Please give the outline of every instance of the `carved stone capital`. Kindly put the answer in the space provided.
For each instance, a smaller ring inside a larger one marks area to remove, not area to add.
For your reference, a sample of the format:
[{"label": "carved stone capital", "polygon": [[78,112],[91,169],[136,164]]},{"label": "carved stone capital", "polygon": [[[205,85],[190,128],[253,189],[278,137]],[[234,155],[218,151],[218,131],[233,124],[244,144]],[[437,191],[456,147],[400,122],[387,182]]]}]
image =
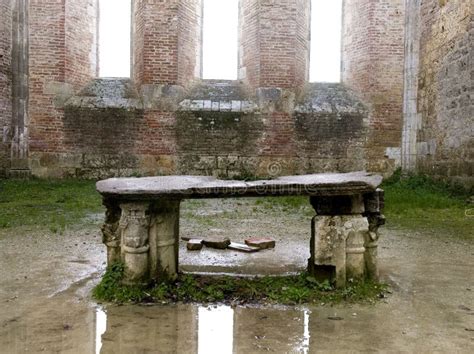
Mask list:
[{"label": "carved stone capital", "polygon": [[148,230],[150,222],[149,207],[149,203],[123,203],[121,205],[122,213],[119,224],[120,230],[121,230],[123,246],[130,248],[140,248],[146,246],[148,242]]}]

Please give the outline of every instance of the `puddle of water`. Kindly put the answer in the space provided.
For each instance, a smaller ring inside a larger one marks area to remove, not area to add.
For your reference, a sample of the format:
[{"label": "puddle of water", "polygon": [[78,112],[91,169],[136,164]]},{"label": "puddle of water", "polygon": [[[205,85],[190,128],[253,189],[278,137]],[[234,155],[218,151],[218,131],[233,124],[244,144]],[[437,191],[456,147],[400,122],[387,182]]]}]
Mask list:
[{"label": "puddle of water", "polygon": [[150,307],[132,306],[111,307],[105,310],[100,308],[95,310],[95,353],[119,353],[131,351],[138,352],[152,352],[158,348],[167,352],[210,354],[245,353],[262,351],[302,353],[310,353],[310,318],[311,312],[307,309],[281,308],[234,308],[224,305],[213,306],[187,305],[177,305],[175,306],[154,306]]},{"label": "puddle of water", "polygon": [[198,354],[232,354],[233,350],[233,333],[234,311],[233,309],[227,306],[220,306],[215,308],[207,307],[199,307],[198,312]]},{"label": "puddle of water", "polygon": [[106,332],[107,322],[107,315],[105,311],[101,308],[97,308],[95,314],[96,314],[95,321],[95,353],[98,354],[100,353],[102,346],[102,335]]}]

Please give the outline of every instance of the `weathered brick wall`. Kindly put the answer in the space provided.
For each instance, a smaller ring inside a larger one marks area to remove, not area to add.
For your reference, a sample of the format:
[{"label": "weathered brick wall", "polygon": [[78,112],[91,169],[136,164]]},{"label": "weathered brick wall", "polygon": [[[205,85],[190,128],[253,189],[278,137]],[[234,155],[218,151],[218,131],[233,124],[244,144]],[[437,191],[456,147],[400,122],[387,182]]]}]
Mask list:
[{"label": "weathered brick wall", "polygon": [[[262,176],[297,173],[359,170],[364,168],[367,119],[365,110],[351,107],[360,105],[342,85],[307,85],[309,55],[310,1],[241,0],[241,60],[250,89],[235,82],[207,81],[194,87],[194,78],[200,74],[201,18],[201,1],[133,1],[133,85],[126,80],[97,79],[85,84],[91,72],[74,70],[78,67],[94,43],[88,35],[93,26],[83,23],[87,0],[81,6],[61,8],[61,3],[51,2],[57,7],[48,14],[37,13],[33,20],[35,53],[31,57],[35,85],[31,88],[34,101],[40,103],[40,112],[33,108],[32,161],[33,174],[42,176],[61,175],[99,178],[112,175],[122,176],[136,172],[149,175],[158,174],[187,173],[212,174],[226,177],[256,175]],[[82,85],[86,88],[66,100],[64,109],[58,103],[61,88],[74,89]],[[69,47],[67,40],[75,37],[78,44],[82,35],[87,48]],[[46,61],[49,55],[65,61],[59,63]],[[39,19],[46,19],[50,26],[43,29]],[[79,11],[76,18],[68,19],[68,12]],[[47,18],[62,11],[67,17]],[[186,100],[191,102],[189,107],[182,106]],[[50,44],[62,41],[58,47]]]},{"label": "weathered brick wall", "polygon": [[[399,163],[402,132],[405,0],[345,0],[343,34],[343,85],[307,85],[308,68],[310,0],[240,0],[239,59],[239,76],[243,82],[195,82],[200,75],[202,0],[134,0],[132,77],[135,83],[91,81],[97,71],[96,0],[30,0],[30,46],[29,71],[30,163],[34,174],[42,176],[67,176],[104,177],[108,175],[194,173],[214,174],[229,177],[256,173],[261,176],[278,174],[369,169],[389,174]],[[468,0],[422,0],[418,104],[421,124],[417,134],[418,169],[436,176],[472,180],[473,130],[472,97],[473,7]],[[0,86],[0,125],[9,124],[8,67],[9,55],[1,57]],[[11,34],[4,36],[3,26],[8,29],[8,0],[1,2],[0,53],[9,51]],[[80,90],[89,86],[100,91]]]},{"label": "weathered brick wall", "polygon": [[167,1],[151,0],[135,0],[133,14],[133,78],[138,86],[144,85],[161,84],[188,86],[194,79],[200,75],[201,22],[202,18],[202,7],[201,0],[173,0]]},{"label": "weathered brick wall", "polygon": [[245,80],[251,87],[272,87],[301,89],[307,80],[309,71],[309,53],[310,1],[300,0],[241,0],[240,20],[241,24],[240,33],[239,78]]},{"label": "weathered brick wall", "polygon": [[249,87],[258,87],[260,84],[260,71],[259,48],[260,44],[259,31],[259,2],[254,0],[239,0],[239,56],[238,60],[239,70],[239,79],[242,79]]},{"label": "weathered brick wall", "polygon": [[202,38],[202,23],[203,7],[202,0],[188,0],[180,2],[178,17],[179,21],[178,28],[178,84],[186,87],[202,76],[201,48]]},{"label": "weathered brick wall", "polygon": [[69,143],[65,136],[64,110],[62,105],[64,98],[71,94],[97,74],[97,2],[93,0],[69,0],[65,1],[49,0],[31,0],[29,10],[30,53],[29,58],[29,144],[31,169],[41,171],[46,161],[59,159],[58,154],[72,152],[75,148],[74,144]]},{"label": "weathered brick wall", "polygon": [[8,159],[9,153],[9,134],[11,122],[12,108],[12,89],[11,85],[12,79],[11,68],[12,24],[12,0],[2,0],[0,3],[0,127],[2,135],[0,143],[0,176],[4,176],[9,165]]},{"label": "weathered brick wall", "polygon": [[474,102],[473,98],[474,66],[474,5],[472,1],[456,0],[426,0],[421,3],[421,22],[420,62],[418,88],[418,110],[421,115],[421,127],[417,135],[417,166],[419,171],[441,178],[457,181],[473,186],[474,152]]},{"label": "weathered brick wall", "polygon": [[134,59],[133,76],[137,85],[152,84],[178,84],[178,20],[179,4],[180,0],[161,1],[155,0],[134,0],[134,26],[133,31]]},{"label": "weathered brick wall", "polygon": [[31,0],[30,5],[30,17],[29,21],[30,33],[30,51],[29,62],[30,66],[29,91],[29,97],[30,137],[29,144],[31,154],[38,152],[56,152],[64,149],[62,129],[63,125],[62,119],[63,115],[62,111],[55,108],[53,102],[55,95],[53,91],[48,91],[48,87],[55,83],[65,83],[66,56],[65,35],[65,5],[64,1],[46,0]]},{"label": "weathered brick wall", "polygon": [[65,77],[66,82],[74,85],[75,88],[80,88],[89,82],[91,78],[98,75],[98,39],[97,34],[98,28],[98,24],[95,20],[97,16],[98,4],[97,0],[70,0],[65,2],[65,44],[66,48]]},{"label": "weathered brick wall", "polygon": [[370,107],[369,120],[370,131],[367,146],[368,169],[374,171],[389,172],[399,165],[400,153],[403,104],[403,81],[405,0],[344,0],[344,7],[342,55],[343,66],[342,77],[343,82],[356,91],[359,95]]}]

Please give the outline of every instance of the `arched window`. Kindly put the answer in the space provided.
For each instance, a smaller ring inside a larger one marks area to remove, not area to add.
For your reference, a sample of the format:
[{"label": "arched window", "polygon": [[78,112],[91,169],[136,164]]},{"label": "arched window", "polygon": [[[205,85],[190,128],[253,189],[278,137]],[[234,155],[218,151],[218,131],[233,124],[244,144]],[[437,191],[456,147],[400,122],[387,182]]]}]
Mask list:
[{"label": "arched window", "polygon": [[130,59],[131,23],[131,0],[99,0],[99,77],[130,77]]},{"label": "arched window", "polygon": [[204,0],[203,23],[203,79],[222,79],[233,80],[237,79],[238,35],[238,0]]},{"label": "arched window", "polygon": [[341,39],[342,17],[342,0],[312,0],[311,7],[311,44],[310,67],[310,82],[340,82],[341,78]]}]

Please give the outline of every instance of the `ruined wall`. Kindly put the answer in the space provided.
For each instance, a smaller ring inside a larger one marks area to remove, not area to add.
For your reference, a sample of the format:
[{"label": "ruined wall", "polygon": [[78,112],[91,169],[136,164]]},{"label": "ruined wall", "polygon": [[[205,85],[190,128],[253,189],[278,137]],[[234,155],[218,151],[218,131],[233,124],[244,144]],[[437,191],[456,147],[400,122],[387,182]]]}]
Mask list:
[{"label": "ruined wall", "polygon": [[403,103],[403,83],[405,0],[345,0],[343,11],[344,15],[343,24],[342,59],[343,64],[342,81],[357,92],[359,96],[370,107],[369,122],[370,128],[367,145],[368,170],[388,173],[400,165],[400,155]]},{"label": "ruined wall", "polygon": [[66,50],[65,75],[65,81],[73,85],[75,89],[81,88],[89,82],[91,78],[98,75],[98,39],[97,34],[98,28],[98,24],[95,20],[98,15],[98,4],[96,0],[70,0],[65,2],[65,46]]},{"label": "ruined wall", "polygon": [[133,78],[138,86],[146,84],[177,84],[178,80],[178,20],[179,0],[162,1],[134,0],[134,7],[133,30],[133,55],[134,59],[133,72]]},{"label": "ruined wall", "polygon": [[12,0],[2,0],[0,3],[0,127],[2,134],[2,139],[0,143],[0,177],[5,175],[7,170],[9,167],[9,135],[11,123],[12,109],[12,96],[11,98],[12,91],[11,82],[12,78],[11,69],[12,23]]},{"label": "ruined wall", "polygon": [[[138,173],[148,175],[171,174],[211,174],[223,177],[275,176],[282,174],[362,170],[366,165],[364,145],[366,141],[367,111],[354,94],[342,85],[307,85],[309,59],[310,1],[270,0],[241,0],[240,37],[240,72],[245,74],[244,82],[230,81],[196,80],[200,75],[202,0],[145,1],[135,0],[133,4],[133,41],[132,80],[104,79],[86,80],[93,72],[80,76],[74,65],[81,66],[84,55],[95,43],[88,34],[95,28],[90,24],[80,24],[81,30],[73,29],[84,20],[85,8],[73,19],[66,18],[65,39],[60,47],[64,50],[53,57],[67,59],[64,63],[49,63],[50,72],[41,69],[43,78],[59,75],[43,87],[35,82],[34,88],[40,90],[32,97],[36,100],[43,99],[41,114],[33,108],[35,132],[32,136],[32,172],[40,176],[73,176],[99,178],[113,175],[122,176]],[[37,55],[51,55],[45,38],[37,38],[41,34],[40,17],[60,28],[63,18],[48,18],[49,14],[37,14],[33,41],[40,47],[32,58],[35,63]],[[68,36],[85,37],[86,49],[68,46]],[[66,3],[65,14],[76,8]],[[58,3],[54,12],[63,11]],[[53,39],[54,33],[44,33]],[[56,33],[59,41],[63,33]]]},{"label": "ruined wall", "polygon": [[[69,0],[65,1],[45,0],[30,0],[29,7],[29,37],[30,43],[29,70],[29,152],[30,168],[40,175],[51,166],[62,165],[69,166],[69,158],[67,154],[74,152],[75,146],[69,143],[65,138],[64,111],[63,106],[65,100],[81,87],[85,83],[95,76],[97,72],[97,31],[96,27],[97,15],[97,2],[93,0]],[[51,176],[62,174],[51,167]]]},{"label": "ruined wall", "polygon": [[307,81],[309,73],[310,1],[300,0],[240,0],[240,30],[239,77],[254,88],[261,87],[272,87],[301,89]]},{"label": "ruined wall", "polygon": [[[132,10],[132,80],[95,78],[97,71],[97,0],[29,0],[29,67],[28,110],[22,123],[29,123],[29,153],[27,161],[35,176],[74,176],[100,178],[113,175],[194,173],[229,177],[254,175],[269,176],[284,174],[336,171],[371,170],[389,174],[399,165],[402,134],[404,72],[415,73],[404,64],[405,33],[412,33],[416,26],[405,32],[405,0],[344,0],[343,43],[343,84],[308,84],[310,24],[310,0],[240,0],[239,37],[239,81],[201,80],[202,0],[134,0]],[[418,163],[421,169],[437,175],[438,162],[451,160],[448,171],[460,171],[461,161],[453,168],[454,154],[461,154],[463,161],[470,161],[468,132],[472,135],[467,92],[469,83],[463,66],[472,51],[472,44],[466,36],[468,23],[472,32],[472,9],[462,1],[421,0],[420,89],[416,88],[419,106],[412,117],[422,116],[423,124],[416,133]],[[404,82],[413,85],[418,78],[418,73]],[[453,125],[451,116],[461,117]],[[18,82],[24,81],[24,75],[17,75]],[[24,97],[20,95],[17,103],[19,108]],[[6,49],[8,40],[0,44]],[[468,22],[465,12],[471,11]]]},{"label": "ruined wall", "polygon": [[309,74],[310,22],[311,2],[302,0],[279,0],[275,1],[261,0],[240,0],[239,55],[239,78],[248,85],[251,91],[256,89],[257,101],[264,117],[263,122],[264,133],[260,145],[260,153],[263,157],[258,170],[263,171],[273,170],[276,165],[282,171],[292,172],[300,162],[293,161],[297,155],[295,123],[293,115],[293,110],[297,97],[302,96]]},{"label": "ruined wall", "polygon": [[133,55],[132,76],[138,87],[145,85],[157,85],[162,84],[188,86],[200,76],[201,70],[200,56],[201,52],[201,34],[202,0],[171,0],[167,1],[149,0],[135,0],[133,4]]},{"label": "ruined wall", "polygon": [[425,0],[421,2],[420,21],[420,46],[418,92],[418,111],[420,115],[420,124],[417,133],[417,170],[440,178],[456,181],[473,186],[474,151],[474,102],[473,98],[474,66],[474,6],[472,1],[456,0]]}]

